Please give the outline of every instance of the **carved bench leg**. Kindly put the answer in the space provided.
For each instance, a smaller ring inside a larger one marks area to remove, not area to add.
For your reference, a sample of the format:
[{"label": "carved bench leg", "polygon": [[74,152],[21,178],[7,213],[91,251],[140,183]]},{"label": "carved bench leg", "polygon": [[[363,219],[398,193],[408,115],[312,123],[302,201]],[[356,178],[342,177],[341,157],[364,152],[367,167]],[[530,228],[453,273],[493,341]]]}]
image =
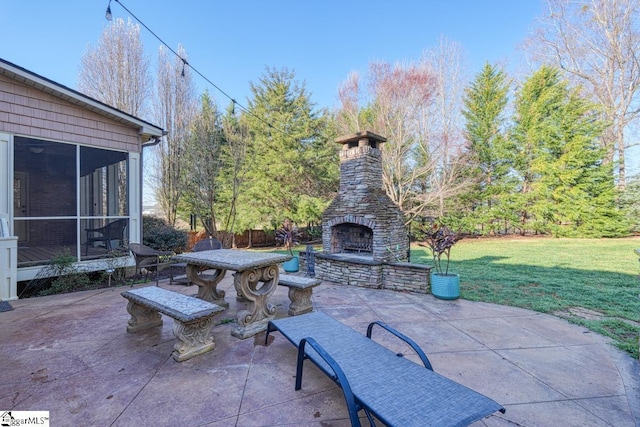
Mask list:
[{"label": "carved bench leg", "polygon": [[132,333],[162,325],[161,315],[155,310],[145,306],[136,303],[130,300],[127,306],[127,311],[131,316],[127,326],[127,332]]},{"label": "carved bench leg", "polygon": [[174,347],[173,357],[178,363],[214,349],[215,345],[211,330],[214,324],[213,316],[188,323],[183,323],[177,320],[174,321],[173,331],[178,341]]},{"label": "carved bench leg", "polygon": [[312,304],[311,300],[313,287],[311,287],[304,289],[289,287],[288,295],[291,302],[289,306],[288,314],[292,316],[298,315],[310,312],[312,311]]}]

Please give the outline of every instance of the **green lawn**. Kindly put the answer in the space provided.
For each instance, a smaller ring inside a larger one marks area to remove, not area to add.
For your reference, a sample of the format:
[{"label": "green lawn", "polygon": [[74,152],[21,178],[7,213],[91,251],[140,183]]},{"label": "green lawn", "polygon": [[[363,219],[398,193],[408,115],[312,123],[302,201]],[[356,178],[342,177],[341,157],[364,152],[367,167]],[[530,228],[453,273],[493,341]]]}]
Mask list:
[{"label": "green lawn", "polygon": [[[640,248],[640,238],[612,239],[566,239],[527,237],[499,238],[466,238],[452,247],[450,271],[460,274],[461,298],[472,300],[508,305],[561,316],[601,334],[612,338],[617,346],[638,359],[638,338],[640,334],[640,263],[633,249]],[[433,264],[431,254],[427,248],[412,244],[411,261],[415,263]],[[293,251],[304,251],[305,246],[298,246]]]},{"label": "green lawn", "polygon": [[[618,239],[485,238],[463,240],[453,247],[450,270],[461,275],[461,298],[515,306],[568,317],[570,321],[581,324],[594,331],[613,338],[617,346],[638,358],[638,337],[640,333],[640,282],[638,276],[640,265],[633,249],[640,248],[640,238]],[[431,264],[431,255],[428,249],[416,245],[412,247],[412,262]],[[577,312],[582,315],[570,315]]]}]

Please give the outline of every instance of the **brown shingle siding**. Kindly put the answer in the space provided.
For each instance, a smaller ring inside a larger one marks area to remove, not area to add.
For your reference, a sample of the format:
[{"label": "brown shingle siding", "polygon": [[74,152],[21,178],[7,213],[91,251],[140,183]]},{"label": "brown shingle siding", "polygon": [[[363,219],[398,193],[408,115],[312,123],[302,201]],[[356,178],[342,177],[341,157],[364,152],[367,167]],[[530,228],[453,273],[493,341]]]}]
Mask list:
[{"label": "brown shingle siding", "polygon": [[27,126],[31,126],[31,117],[24,115],[19,115],[17,116],[16,116],[18,124]]},{"label": "brown shingle siding", "polygon": [[4,91],[0,91],[0,102],[3,103],[14,103],[14,101],[15,97],[13,93],[11,93]]},{"label": "brown shingle siding", "polygon": [[26,86],[19,82],[0,75],[0,131],[24,135],[33,137],[121,150],[126,151],[140,151],[138,130],[119,122],[35,88]]},{"label": "brown shingle siding", "polygon": [[33,127],[40,128],[44,128],[45,126],[45,121],[41,119],[36,117],[32,117],[31,120],[31,126]]}]

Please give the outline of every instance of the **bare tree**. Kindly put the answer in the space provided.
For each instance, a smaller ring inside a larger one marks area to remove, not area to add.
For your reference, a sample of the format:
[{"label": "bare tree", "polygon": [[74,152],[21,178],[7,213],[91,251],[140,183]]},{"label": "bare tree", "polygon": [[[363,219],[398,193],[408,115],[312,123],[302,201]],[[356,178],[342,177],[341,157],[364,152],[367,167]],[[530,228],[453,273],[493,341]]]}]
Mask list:
[{"label": "bare tree", "polygon": [[389,142],[383,146],[383,184],[388,195],[404,212],[412,211],[415,181],[421,179],[427,171],[421,167],[415,167],[414,150],[420,143],[424,132],[420,120],[433,101],[435,79],[428,69],[417,64],[393,67],[383,63],[370,64],[370,91],[375,99],[370,105],[373,129],[382,129]]},{"label": "bare tree", "polygon": [[88,46],[86,51],[81,60],[82,67],[79,76],[78,86],[80,91],[115,108],[138,117],[144,117],[148,112],[148,104],[151,98],[152,88],[149,60],[144,54],[143,44],[140,38],[140,26],[129,21],[125,22],[121,19],[116,19],[104,30],[95,48]]},{"label": "bare tree", "polygon": [[467,82],[465,71],[463,50],[459,43],[441,37],[437,47],[424,52],[422,62],[434,77],[434,97],[429,109],[422,118],[423,122],[424,135],[420,140],[418,148],[426,174],[414,206],[415,214],[420,215],[427,211],[434,215],[441,216],[445,215],[445,201],[459,194],[471,184],[462,176],[468,165],[468,160],[464,154],[464,123],[462,112],[464,88]]},{"label": "bare tree", "polygon": [[625,137],[626,130],[639,116],[638,94],[640,90],[640,30],[639,26],[640,0],[547,0],[548,14],[540,19],[540,26],[531,42],[531,50],[537,60],[551,62],[567,72],[593,96],[594,100],[604,107],[604,119],[612,125],[602,135],[601,144],[607,151],[605,161],[612,162],[618,157],[618,184],[623,189],[626,181],[626,170],[625,149],[632,145]]},{"label": "bare tree", "polygon": [[360,88],[360,75],[355,72],[351,72],[345,81],[341,83],[338,89],[338,98],[340,102],[340,107],[336,112],[336,119],[335,121],[338,135],[344,135],[353,134],[365,130],[366,124],[362,122],[361,107],[362,100],[360,99],[363,95]]},{"label": "bare tree", "polygon": [[167,137],[163,139],[156,153],[158,157],[155,179],[155,190],[157,198],[169,223],[175,226],[179,203],[183,193],[183,167],[185,142],[189,136],[189,129],[197,110],[197,99],[195,95],[195,87],[189,67],[185,65],[187,58],[185,50],[180,46],[172,62],[166,49],[161,47],[159,51],[157,79],[157,90],[156,115],[158,121],[168,133]]},{"label": "bare tree", "polygon": [[339,88],[340,107],[335,114],[338,133],[350,133],[363,130],[371,130],[386,137],[388,141],[383,147],[383,184],[386,192],[405,214],[408,222],[426,213],[438,215],[445,215],[445,201],[461,193],[470,184],[464,177],[468,159],[464,155],[464,126],[462,114],[462,99],[466,82],[461,45],[442,38],[438,47],[426,52],[419,62],[392,66],[386,63],[370,63],[365,90],[358,74],[352,73]]},{"label": "bare tree", "polygon": [[434,91],[434,79],[429,70],[418,64],[399,65],[394,66],[380,62],[370,63],[367,79],[366,91],[363,91],[359,75],[352,73],[339,89],[340,108],[336,113],[337,128],[340,133],[350,133],[362,130],[370,130],[386,137],[388,142],[383,146],[383,183],[386,193],[406,214],[412,212],[415,193],[415,182],[423,178],[427,171],[416,163],[414,156],[425,129],[420,128],[424,114],[431,104]]}]

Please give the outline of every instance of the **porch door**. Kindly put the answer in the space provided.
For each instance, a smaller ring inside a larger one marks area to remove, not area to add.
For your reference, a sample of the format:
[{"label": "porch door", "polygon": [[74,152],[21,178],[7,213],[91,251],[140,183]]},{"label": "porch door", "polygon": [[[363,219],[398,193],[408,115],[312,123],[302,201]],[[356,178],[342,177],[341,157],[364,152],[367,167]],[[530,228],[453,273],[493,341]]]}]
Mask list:
[{"label": "porch door", "polygon": [[29,229],[27,220],[21,220],[20,218],[26,218],[29,216],[28,185],[28,174],[23,172],[14,172],[14,232],[18,239],[19,244],[29,242]]}]

